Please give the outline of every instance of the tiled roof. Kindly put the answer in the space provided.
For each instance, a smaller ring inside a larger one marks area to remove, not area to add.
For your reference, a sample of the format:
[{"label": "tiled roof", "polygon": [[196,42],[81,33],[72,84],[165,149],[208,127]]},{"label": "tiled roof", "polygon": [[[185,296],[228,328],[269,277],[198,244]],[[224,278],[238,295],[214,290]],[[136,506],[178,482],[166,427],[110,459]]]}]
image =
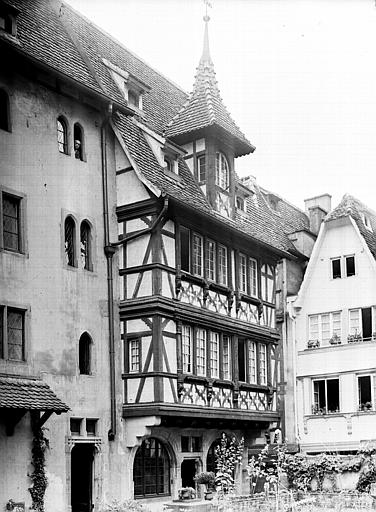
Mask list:
[{"label": "tiled roof", "polygon": [[232,119],[221,98],[212,61],[208,54],[204,54],[200,61],[197,71],[194,85],[192,93],[181,109],[171,121],[166,131],[166,136],[179,140],[179,136],[206,128],[212,126],[217,126],[225,131],[227,135],[233,139],[237,156],[245,155],[254,150],[254,148]]},{"label": "tiled roof", "polygon": [[[187,102],[187,94],[132,53],[114,39],[67,5],[56,0],[7,0],[21,11],[17,19],[17,47],[30,56],[66,75],[96,92],[119,104],[127,105],[125,98],[113,79],[106,61],[132,75],[150,88],[143,97],[143,112],[139,117],[142,123],[161,135],[170,121],[175,119],[169,129],[170,136],[184,130],[189,132],[208,126],[216,126],[231,139],[238,154],[251,151],[253,148],[231,118],[220,97],[213,66],[208,51],[201,59],[193,93]],[[271,248],[293,252],[293,247],[284,231],[283,221],[268,206],[260,190],[256,190],[253,199],[248,199],[250,215],[245,217],[237,212],[235,219],[229,219],[221,216],[213,209],[182,158],[179,163],[179,179],[171,178],[159,164],[142,131],[132,119],[118,112],[114,117],[114,122],[140,171],[154,186],[176,200],[260,241]]]},{"label": "tiled roof", "polygon": [[[343,217],[351,216],[356,223],[358,228],[373,256],[376,258],[376,212],[354,197],[348,194],[345,194],[338,206],[327,215],[324,222],[328,222],[335,219]],[[364,220],[364,216],[366,216],[370,224],[370,230],[365,225]]]},{"label": "tiled roof", "polygon": [[303,230],[310,231],[310,226],[309,217],[301,210],[273,192],[268,191],[261,187],[261,191],[271,209],[279,216],[284,226],[284,232],[288,234]]},{"label": "tiled roof", "polygon": [[64,412],[68,411],[69,407],[60,400],[46,383],[40,380],[14,377],[10,377],[0,376],[0,408],[13,409],[39,410],[43,411]]},{"label": "tiled roof", "polygon": [[272,248],[285,252],[295,252],[294,247],[286,235],[283,222],[268,206],[259,187],[255,186],[255,192],[247,201],[247,214],[237,212],[235,219],[226,218],[213,209],[199,187],[183,159],[179,161],[179,178],[177,179],[169,176],[158,163],[140,128],[130,119],[122,114],[117,114],[116,125],[122,136],[124,142],[142,174],[157,188],[180,203],[211,217],[248,236]]}]

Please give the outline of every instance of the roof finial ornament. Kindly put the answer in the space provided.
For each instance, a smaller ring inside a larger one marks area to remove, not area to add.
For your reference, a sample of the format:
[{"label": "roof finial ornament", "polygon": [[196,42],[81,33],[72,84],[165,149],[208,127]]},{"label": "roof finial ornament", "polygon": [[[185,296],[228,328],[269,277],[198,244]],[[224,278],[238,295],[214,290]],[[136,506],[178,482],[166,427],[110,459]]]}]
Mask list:
[{"label": "roof finial ornament", "polygon": [[211,60],[209,48],[208,25],[210,18],[208,14],[208,8],[209,8],[213,7],[209,0],[203,0],[203,1],[205,5],[205,15],[203,18],[205,25],[204,40],[203,51],[201,59],[201,62],[211,62]]}]

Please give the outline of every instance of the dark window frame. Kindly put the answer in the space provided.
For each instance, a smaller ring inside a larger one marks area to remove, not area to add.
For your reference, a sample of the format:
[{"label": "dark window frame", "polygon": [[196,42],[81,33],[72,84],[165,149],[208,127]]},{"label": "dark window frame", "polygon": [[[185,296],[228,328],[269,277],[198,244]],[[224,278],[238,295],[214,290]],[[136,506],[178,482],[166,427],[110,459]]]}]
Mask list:
[{"label": "dark window frame", "polygon": [[[74,153],[75,159],[76,159],[83,162],[86,161],[85,148],[85,141],[84,130],[82,126],[79,122],[75,122],[73,128],[73,135]],[[80,141],[80,145],[77,149],[76,147],[76,141]]]},{"label": "dark window frame", "polygon": [[[204,326],[193,325],[189,323],[184,323],[182,327],[186,327],[190,329],[190,346],[191,353],[190,372],[183,369],[183,373],[196,376],[210,378],[214,378],[218,380],[232,381],[234,377],[233,363],[234,363],[232,355],[233,353],[233,336],[227,333],[211,329]],[[201,330],[205,331],[205,358],[206,368],[205,375],[203,375],[197,371],[198,352],[197,348],[198,332]],[[210,359],[211,353],[211,333],[218,334],[219,338],[218,343],[218,356],[217,360],[218,366],[218,374],[212,376]],[[224,378],[224,355],[223,350],[225,337],[227,339],[228,349],[227,355],[228,359],[228,365],[229,377]],[[180,352],[183,354],[183,345]]]},{"label": "dark window frame", "polygon": [[[5,190],[1,190],[0,214],[1,218],[1,225],[0,229],[1,235],[1,249],[15,253],[24,253],[24,203],[23,205],[24,197]],[[16,221],[16,232],[11,232],[6,229],[5,222],[5,218],[6,216],[4,212],[5,208],[5,201],[16,203],[17,214],[14,218]],[[6,243],[5,237],[4,233],[9,233],[17,236],[17,240],[16,247],[12,247],[11,245]]]},{"label": "dark window frame", "polygon": [[[151,437],[144,440],[140,447],[138,448],[134,459],[133,468],[133,472],[134,492],[135,498],[143,498],[155,496],[166,496],[170,495],[170,482],[171,462],[169,454],[164,444],[157,438]],[[149,478],[145,478],[146,473]]]},{"label": "dark window frame", "polygon": [[[26,362],[26,319],[27,309],[16,307],[8,305],[0,305],[0,359],[15,362]],[[13,313],[21,315],[21,349],[22,353],[20,358],[10,357],[9,354],[10,350],[9,349],[11,344],[9,340],[10,336],[9,317]]]},{"label": "dark window frame", "polygon": [[11,132],[11,127],[10,106],[9,95],[5,89],[0,88],[0,129],[4,131]]},{"label": "dark window frame", "polygon": [[79,371],[80,375],[92,375],[92,339],[90,335],[86,332],[81,334],[79,341]]},{"label": "dark window frame", "polygon": [[77,228],[76,221],[72,215],[68,214],[65,218],[64,223],[64,252],[66,267],[73,268],[77,267],[77,255],[76,238],[76,234]]},{"label": "dark window frame", "polygon": [[61,115],[57,117],[57,140],[59,153],[69,155],[69,126],[68,122],[64,116]]},{"label": "dark window frame", "polygon": [[93,242],[92,227],[90,222],[85,218],[80,225],[80,258],[82,267],[84,270],[93,271],[93,249]]}]

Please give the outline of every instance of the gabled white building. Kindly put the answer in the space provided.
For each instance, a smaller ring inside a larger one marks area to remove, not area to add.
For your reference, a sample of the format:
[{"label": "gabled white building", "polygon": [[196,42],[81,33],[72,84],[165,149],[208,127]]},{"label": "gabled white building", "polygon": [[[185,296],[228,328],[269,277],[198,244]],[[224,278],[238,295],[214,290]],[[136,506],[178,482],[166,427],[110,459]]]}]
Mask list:
[{"label": "gabled white building", "polygon": [[376,361],[376,213],[350,195],[345,195],[339,205],[322,222],[300,291],[292,309],[294,319],[296,348],[296,411],[297,437],[302,451],[309,453],[326,451],[347,452],[355,451],[363,444],[376,439],[376,412],[375,407]]}]

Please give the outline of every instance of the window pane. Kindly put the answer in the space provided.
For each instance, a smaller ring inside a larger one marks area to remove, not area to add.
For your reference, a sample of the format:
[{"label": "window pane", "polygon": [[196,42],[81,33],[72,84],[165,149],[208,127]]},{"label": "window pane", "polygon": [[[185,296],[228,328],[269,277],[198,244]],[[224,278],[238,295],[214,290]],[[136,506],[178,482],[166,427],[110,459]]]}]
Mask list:
[{"label": "window pane", "polygon": [[373,405],[372,404],[371,378],[370,375],[366,376],[358,377],[358,382],[359,402],[359,406],[360,410],[372,409]]},{"label": "window pane", "polygon": [[91,372],[91,355],[90,353],[91,339],[88,334],[85,333],[81,335],[79,342],[79,370],[81,374],[89,375]]},{"label": "window pane", "polygon": [[247,259],[244,255],[240,254],[239,257],[239,286],[241,291],[245,293],[247,293]]},{"label": "window pane", "polygon": [[88,270],[92,270],[91,259],[91,239],[90,241],[91,236],[91,232],[90,225],[85,221],[81,223],[80,234],[80,240],[81,262],[82,268]]},{"label": "window pane", "polygon": [[205,155],[201,155],[203,156],[198,157],[198,181],[201,182],[206,180],[206,166]]},{"label": "window pane", "polygon": [[182,346],[183,368],[183,372],[188,373],[192,373],[192,330],[190,326],[183,325],[182,330]]},{"label": "window pane", "polygon": [[327,406],[328,412],[338,412],[339,410],[339,380],[337,379],[329,379],[331,380],[327,380]]},{"label": "window pane", "polygon": [[198,329],[197,334],[196,360],[197,375],[206,376],[206,330],[202,329]]},{"label": "window pane", "polygon": [[227,161],[225,157],[222,153],[216,152],[216,185],[227,191],[229,184],[229,169]]},{"label": "window pane", "polygon": [[223,338],[222,359],[222,363],[223,379],[227,380],[231,380],[231,359],[230,338],[226,335],[224,335]]},{"label": "window pane", "polygon": [[97,427],[97,420],[95,419],[86,419],[86,432],[88,436],[95,436],[97,432],[96,433]]},{"label": "window pane", "polygon": [[192,246],[193,253],[192,258],[193,258],[192,265],[192,273],[201,276],[202,274],[202,268],[203,250],[202,237],[196,234],[193,234],[192,241],[193,248]]},{"label": "window pane", "polygon": [[219,280],[219,284],[226,285],[227,285],[227,248],[223,246],[219,246],[218,250],[218,254]]},{"label": "window pane", "polygon": [[[8,131],[9,129],[9,102],[7,93],[3,90],[0,89],[0,129]],[[5,19],[0,17],[0,28],[2,28],[1,25],[1,21],[3,21],[5,27]]]},{"label": "window pane", "polygon": [[20,209],[19,207],[20,203],[20,199],[14,197],[7,194],[3,194],[3,247],[8,250],[19,251],[20,249]]},{"label": "window pane", "polygon": [[65,121],[61,118],[57,118],[57,134],[58,146],[59,152],[66,154],[68,153],[67,148],[68,150],[67,143],[67,129]]},{"label": "window pane", "polygon": [[129,343],[129,371],[132,372],[139,372],[140,370],[140,343],[138,339],[134,339],[136,340],[130,340]]},{"label": "window pane", "polygon": [[245,382],[246,380],[246,355],[245,350],[246,344],[246,340],[242,339],[238,339],[238,362],[239,376],[239,380]]},{"label": "window pane", "polygon": [[257,354],[256,343],[251,341],[249,341],[248,348],[248,373],[249,377],[248,379],[250,383],[257,383]]},{"label": "window pane", "polygon": [[341,337],[341,313],[339,312],[337,312],[332,314],[333,330],[333,335],[337,335],[340,339]]},{"label": "window pane", "polygon": [[266,345],[262,344],[259,344],[259,366],[260,384],[265,385],[267,384],[267,350]]},{"label": "window pane", "polygon": [[75,260],[75,223],[71,217],[67,217],[65,221],[65,247],[66,263],[70,266],[74,266]]},{"label": "window pane", "polygon": [[330,331],[330,315],[328,314],[322,314],[321,317],[321,325],[322,341],[324,342],[328,342],[331,336]]},{"label": "window pane", "polygon": [[326,403],[326,393],[325,395],[326,389],[325,380],[320,380],[318,381],[314,381],[314,412],[319,413],[317,412],[321,412],[323,413],[327,412]]},{"label": "window pane", "polygon": [[180,239],[181,261],[181,270],[188,272],[190,271],[190,233],[188,229],[183,227],[181,227],[180,232]]},{"label": "window pane", "polygon": [[209,333],[210,337],[210,376],[213,377],[218,377],[219,375],[218,370],[219,364],[218,366],[219,356],[219,334],[215,332],[211,332]]},{"label": "window pane", "polygon": [[354,310],[349,310],[349,321],[350,325],[349,326],[351,335],[358,334],[360,333],[360,310],[358,309],[352,309]]},{"label": "window pane", "polygon": [[215,281],[216,265],[216,256],[215,252],[216,250],[216,246],[214,242],[209,240],[207,243],[207,278],[212,281]]},{"label": "window pane", "polygon": [[354,256],[350,256],[346,257],[346,274],[348,277],[351,276],[355,275],[355,260]]},{"label": "window pane", "polygon": [[338,257],[338,259],[333,259],[332,262],[332,275],[333,279],[340,278],[341,278],[341,261]]},{"label": "window pane", "polygon": [[370,339],[372,336],[372,321],[371,308],[362,308],[361,312],[362,314],[362,335],[364,339]]},{"label": "window pane", "polygon": [[250,279],[250,294],[253,296],[257,296],[257,261],[253,259],[250,259],[249,263]]},{"label": "window pane", "polygon": [[8,308],[7,313],[7,336],[8,358],[12,360],[16,360],[20,361],[24,359],[24,328],[23,323],[24,313],[20,311]]},{"label": "window pane", "polygon": [[319,326],[318,319],[319,319],[318,315],[313,315],[309,317],[309,340],[318,340],[319,338]]}]

